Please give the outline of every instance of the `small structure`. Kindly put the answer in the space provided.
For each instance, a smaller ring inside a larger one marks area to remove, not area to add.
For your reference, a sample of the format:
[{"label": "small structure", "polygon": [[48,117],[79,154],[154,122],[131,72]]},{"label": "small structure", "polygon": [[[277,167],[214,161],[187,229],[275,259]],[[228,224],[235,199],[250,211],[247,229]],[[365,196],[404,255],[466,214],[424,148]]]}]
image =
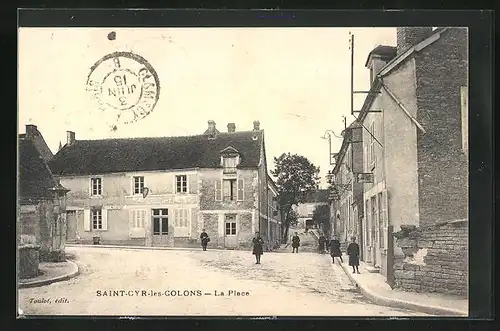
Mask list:
[{"label": "small structure", "polygon": [[66,194],[69,190],[63,187],[53,176],[47,165],[46,160],[28,134],[19,136],[19,149],[18,190],[19,194],[18,201],[18,235],[20,271],[20,278],[37,276],[39,261],[49,261],[56,262],[65,260],[64,252],[66,237]]}]

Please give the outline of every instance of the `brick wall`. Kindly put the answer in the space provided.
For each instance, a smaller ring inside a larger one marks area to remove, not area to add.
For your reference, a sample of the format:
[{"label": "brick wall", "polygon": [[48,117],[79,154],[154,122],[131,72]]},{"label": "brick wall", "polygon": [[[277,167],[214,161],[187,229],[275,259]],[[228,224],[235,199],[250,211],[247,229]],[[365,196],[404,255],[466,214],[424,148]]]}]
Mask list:
[{"label": "brick wall", "polygon": [[417,54],[415,59],[416,75],[416,91],[418,110],[417,119],[428,132],[424,133],[417,131],[418,176],[419,180],[419,204],[420,226],[427,226],[435,222],[453,219],[467,219],[468,193],[468,162],[466,154],[462,150],[462,125],[460,88],[468,84],[468,37],[466,28],[451,28],[441,34],[441,38]]},{"label": "brick wall", "polygon": [[450,222],[441,222],[431,227],[419,228],[412,228],[409,233],[405,231],[400,231],[396,234],[394,274],[394,281],[395,287],[416,292],[435,292],[458,295],[466,298],[468,291],[468,223],[466,219]]}]

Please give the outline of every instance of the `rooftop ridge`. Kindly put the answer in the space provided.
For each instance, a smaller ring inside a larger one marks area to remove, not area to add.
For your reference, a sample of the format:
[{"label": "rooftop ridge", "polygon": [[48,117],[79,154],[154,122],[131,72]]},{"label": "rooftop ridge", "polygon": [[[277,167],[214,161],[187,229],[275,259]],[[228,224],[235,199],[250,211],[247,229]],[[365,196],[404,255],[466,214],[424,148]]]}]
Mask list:
[{"label": "rooftop ridge", "polygon": [[[168,136],[161,136],[139,137],[121,137],[111,138],[89,139],[78,139],[74,142],[99,141],[109,141],[122,140],[122,141],[129,140],[127,141],[134,140],[143,140],[154,139],[177,138],[187,138],[204,137],[208,136],[205,134],[198,134],[194,135],[190,135]],[[251,130],[245,131],[239,131],[230,133],[226,132],[221,132],[216,135],[232,136],[244,134],[255,133],[262,133],[264,130],[257,130],[259,131]]]}]

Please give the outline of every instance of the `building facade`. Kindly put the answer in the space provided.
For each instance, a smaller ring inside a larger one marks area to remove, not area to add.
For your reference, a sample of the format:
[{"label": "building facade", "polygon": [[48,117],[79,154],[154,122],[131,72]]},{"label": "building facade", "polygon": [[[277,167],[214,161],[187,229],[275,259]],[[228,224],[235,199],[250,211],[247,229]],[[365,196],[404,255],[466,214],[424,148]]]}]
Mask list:
[{"label": "building facade", "polygon": [[267,230],[268,188],[269,183],[265,158],[264,133],[256,120],[253,130],[236,132],[234,123],[228,124],[228,132],[218,132],[214,121],[210,121],[207,130],[202,134],[194,136],[151,138],[94,140],[76,140],[74,132],[68,132],[67,142],[51,161],[50,166],[61,182],[71,190],[68,196],[68,240],[83,243],[93,242],[95,237],[102,243],[127,245],[199,247],[199,236],[203,228],[211,238],[209,246],[233,249],[250,247],[253,233],[260,230],[267,243],[271,240]]},{"label": "building facade", "polygon": [[331,215],[334,232],[341,242],[343,248],[350,240],[354,235],[362,248],[365,243],[365,238],[363,228],[362,230],[364,212],[363,203],[363,185],[357,181],[356,174],[362,173],[363,162],[362,157],[362,128],[358,123],[354,122],[342,132],[343,140],[340,150],[335,157],[335,165],[333,169],[330,173],[330,189],[334,191],[334,195],[330,195],[330,200],[332,213]]},{"label": "building facade", "polygon": [[319,189],[315,191],[308,193],[305,198],[305,202],[297,204],[292,207],[294,211],[298,213],[298,222],[297,227],[306,229],[316,228],[317,226],[313,220],[313,214],[316,207],[323,205],[328,205],[328,190],[324,189]]},{"label": "building facade", "polygon": [[[379,46],[370,53],[365,66],[370,70],[371,88],[356,121],[362,126],[362,177],[370,180],[362,180],[364,217],[361,224],[363,259],[388,278],[389,283],[402,288],[420,291],[432,291],[462,294],[467,293],[468,164],[468,37],[466,28],[425,28],[403,27],[397,29],[397,47]],[[335,176],[341,175],[334,168]],[[352,226],[350,232],[356,232]]]}]

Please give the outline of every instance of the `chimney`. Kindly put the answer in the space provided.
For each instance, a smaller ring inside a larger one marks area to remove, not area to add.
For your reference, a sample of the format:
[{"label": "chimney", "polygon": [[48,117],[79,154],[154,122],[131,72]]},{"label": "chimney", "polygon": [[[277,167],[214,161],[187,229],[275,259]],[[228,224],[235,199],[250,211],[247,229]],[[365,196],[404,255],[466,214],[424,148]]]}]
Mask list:
[{"label": "chimney", "polygon": [[258,121],[254,121],[253,124],[254,128],[252,129],[255,131],[259,131],[260,129],[260,122]]},{"label": "chimney", "polygon": [[215,121],[211,120],[209,120],[208,123],[208,130],[211,131],[215,131],[216,127],[216,125]]},{"label": "chimney", "polygon": [[67,131],[67,145],[70,146],[75,142],[75,132],[69,131]]},{"label": "chimney", "polygon": [[397,27],[397,55],[399,55],[422,41],[428,37],[432,34],[432,27]]},{"label": "chimney", "polygon": [[33,139],[38,132],[37,127],[36,125],[28,124],[30,125],[26,125],[26,133],[25,137],[28,139]]},{"label": "chimney", "polygon": [[235,123],[228,123],[227,127],[228,129],[228,133],[234,133],[235,131]]}]

